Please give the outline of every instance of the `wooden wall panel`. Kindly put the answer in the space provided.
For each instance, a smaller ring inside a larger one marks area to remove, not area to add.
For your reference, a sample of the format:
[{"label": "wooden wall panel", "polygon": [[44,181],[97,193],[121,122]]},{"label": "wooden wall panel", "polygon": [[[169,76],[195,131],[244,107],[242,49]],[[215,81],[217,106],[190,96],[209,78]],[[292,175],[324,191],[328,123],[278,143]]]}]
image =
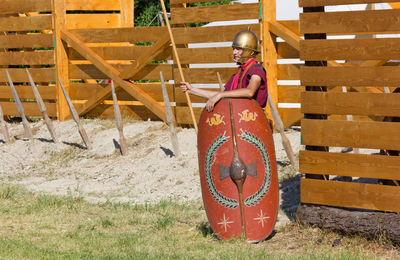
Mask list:
[{"label": "wooden wall panel", "polygon": [[398,156],[375,155],[365,154],[353,154],[337,153],[313,151],[300,151],[300,172],[310,174],[325,174],[343,176],[359,177],[366,178],[379,179],[400,180],[400,157]]},{"label": "wooden wall panel", "polygon": [[290,86],[292,85],[287,86],[279,85],[278,88],[278,93],[279,103],[300,103],[300,95],[301,91],[304,91],[304,87],[300,86]]},{"label": "wooden wall panel", "polygon": [[300,69],[301,65],[297,64],[278,64],[278,80],[299,80],[300,78]]},{"label": "wooden wall panel", "polygon": [[307,86],[396,86],[400,85],[400,67],[387,66],[381,67],[364,67],[352,66],[351,68],[346,66],[340,67],[303,67],[300,68],[301,84]]},{"label": "wooden wall panel", "polygon": [[304,119],[301,121],[302,133],[302,144],[305,145],[322,146],[345,147],[362,148],[381,149],[400,150],[400,123],[384,122],[370,122],[350,121],[320,120]]},{"label": "wooden wall panel", "polygon": [[400,32],[400,20],[396,18],[400,16],[400,10],[394,9],[396,10],[378,10],[362,11],[315,13],[304,13],[300,14],[300,33],[339,33],[343,34],[366,33],[376,33],[380,32],[391,33],[395,33]]},{"label": "wooden wall panel", "polygon": [[287,43],[285,42],[278,42],[277,45],[276,50],[277,48],[278,59],[295,59],[299,58],[299,51]]},{"label": "wooden wall panel", "polygon": [[306,179],[301,179],[301,202],[304,203],[318,204],[342,207],[361,208],[374,210],[400,212],[400,187],[392,186],[368,184],[333,181],[329,181]]},{"label": "wooden wall panel", "polygon": [[0,31],[25,31],[46,30],[51,30],[52,28],[52,19],[51,15],[44,15],[42,16],[20,17],[12,17],[0,18]]},{"label": "wooden wall panel", "polygon": [[282,119],[285,128],[295,125],[300,125],[300,121],[303,117],[303,114],[301,113],[300,108],[278,108],[279,113]]},{"label": "wooden wall panel", "polygon": [[222,21],[227,21],[241,19],[259,19],[260,13],[260,4],[256,3],[257,4],[239,4],[229,5],[209,6],[201,7],[179,8],[171,8],[171,13],[174,13],[171,17],[171,23],[174,24],[197,23],[203,22]]},{"label": "wooden wall panel", "polygon": [[0,6],[0,14],[11,14],[15,13],[34,12],[40,12],[51,11],[51,0],[2,0]]},{"label": "wooden wall panel", "polygon": [[400,94],[395,93],[391,94],[383,93],[365,93],[352,92],[344,93],[336,92],[338,93],[324,92],[313,92],[310,91],[301,93],[302,103],[302,113],[329,114],[336,114],[345,115],[349,114],[356,115],[361,115],[392,116],[400,117]]},{"label": "wooden wall panel", "polygon": [[11,34],[6,35],[1,35],[0,38],[0,47],[3,48],[40,48],[53,47],[53,35],[51,34],[27,34],[25,35],[21,34]]},{"label": "wooden wall panel", "polygon": [[[234,74],[237,72],[237,68],[194,68],[188,69],[182,68],[185,80],[192,83],[218,83],[217,71],[218,72],[219,72],[221,76],[222,81],[225,82]],[[173,77],[176,82],[180,82],[181,80],[180,73],[179,75],[179,71],[176,67],[176,69],[174,69],[174,77]]]},{"label": "wooden wall panel", "polygon": [[214,2],[217,0],[170,0],[170,3],[171,5],[176,4],[190,3],[205,2]]},{"label": "wooden wall panel", "polygon": [[54,64],[55,62],[54,51],[32,51],[30,52],[4,52],[0,53],[0,65],[35,65],[50,64]]},{"label": "wooden wall panel", "polygon": [[400,59],[400,38],[372,38],[370,39],[352,39],[330,40],[304,40],[300,41],[300,52],[301,54],[300,59],[305,60],[381,60]]}]

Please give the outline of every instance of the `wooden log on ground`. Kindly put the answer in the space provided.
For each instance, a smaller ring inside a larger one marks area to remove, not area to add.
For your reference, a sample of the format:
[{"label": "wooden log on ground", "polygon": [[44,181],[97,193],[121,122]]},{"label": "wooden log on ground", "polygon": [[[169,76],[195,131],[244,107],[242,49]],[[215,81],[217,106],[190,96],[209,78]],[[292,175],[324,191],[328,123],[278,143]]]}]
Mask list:
[{"label": "wooden log on ground", "polygon": [[92,148],[91,144],[89,140],[85,130],[82,125],[79,119],[78,113],[73,105],[71,100],[63,84],[60,79],[59,77],[58,79],[59,83],[63,93],[68,105],[70,111],[72,116],[78,127],[79,132],[81,137],[85,144],[88,150],[91,150]]},{"label": "wooden log on ground", "polygon": [[31,86],[37,102],[39,109],[43,116],[47,127],[52,138],[54,143],[58,142],[57,141],[55,134],[54,127],[51,120],[48,115],[47,112],[46,107],[35,83],[34,82],[28,69],[26,67],[26,70]]},{"label": "wooden log on ground", "polygon": [[22,121],[24,128],[25,133],[25,137],[31,139],[29,140],[33,140],[33,135],[32,130],[28,121],[26,118],[25,114],[24,109],[20,100],[17,92],[15,88],[9,73],[7,69],[5,69],[5,72],[7,76],[12,93],[13,96],[17,107],[17,109],[22,119]]},{"label": "wooden log on ground", "polygon": [[171,143],[172,141],[173,151],[175,155],[175,156],[179,156],[180,152],[179,148],[178,141],[174,125],[174,118],[167,91],[166,86],[164,80],[163,74],[164,73],[160,72],[160,76],[162,88],[163,97],[164,99],[165,109],[167,121],[170,129]]},{"label": "wooden log on ground", "polygon": [[382,236],[390,240],[395,244],[400,244],[400,214],[396,213],[391,213],[368,211],[362,211],[350,209],[340,208],[307,204],[301,204],[297,210],[296,216],[300,223],[307,224],[348,234],[355,234],[364,236],[370,238],[376,238]]},{"label": "wooden log on ground", "polygon": [[4,119],[4,116],[3,111],[1,105],[0,107],[0,123],[5,143],[10,143],[10,139],[7,125]]},{"label": "wooden log on ground", "polygon": [[120,136],[119,142],[121,153],[123,156],[127,154],[127,146],[125,138],[123,132],[123,124],[121,114],[118,103],[118,101],[115,90],[113,81],[111,81],[111,85],[113,101],[114,112],[116,124],[116,126],[119,132],[119,136]]}]

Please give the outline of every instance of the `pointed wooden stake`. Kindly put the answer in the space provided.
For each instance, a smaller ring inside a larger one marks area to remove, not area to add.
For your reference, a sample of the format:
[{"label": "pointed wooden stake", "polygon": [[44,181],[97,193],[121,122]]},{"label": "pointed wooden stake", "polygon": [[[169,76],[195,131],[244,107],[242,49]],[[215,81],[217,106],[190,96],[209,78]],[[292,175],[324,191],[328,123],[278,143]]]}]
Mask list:
[{"label": "pointed wooden stake", "polygon": [[59,77],[58,76],[58,80],[63,93],[66,100],[71,114],[78,127],[79,132],[88,150],[91,150],[92,148],[91,144],[89,140],[85,130],[82,125],[79,119],[78,113],[73,105],[71,100],[66,90]]},{"label": "pointed wooden stake", "polygon": [[37,102],[39,109],[43,116],[47,127],[52,138],[55,144],[57,142],[54,129],[52,122],[47,113],[46,107],[37,88],[37,87],[34,82],[28,69],[26,67],[26,70],[31,86]]},{"label": "pointed wooden stake", "polygon": [[10,139],[7,125],[4,119],[4,116],[3,111],[1,105],[0,107],[0,122],[2,131],[4,138],[5,143],[10,143]]},{"label": "pointed wooden stake", "polygon": [[166,116],[170,131],[171,140],[173,148],[173,153],[174,151],[175,156],[179,156],[180,152],[176,133],[174,125],[174,118],[171,107],[166,87],[164,80],[163,74],[164,73],[160,72],[160,76],[162,88],[163,97],[165,108]]},{"label": "pointed wooden stake", "polygon": [[111,85],[113,101],[114,112],[116,124],[117,130],[118,128],[120,138],[119,141],[122,156],[127,154],[127,146],[125,138],[123,132],[123,124],[119,106],[118,104],[118,100],[116,94],[114,85],[114,81],[111,81]]},{"label": "pointed wooden stake", "polygon": [[29,140],[33,140],[33,137],[32,130],[28,121],[25,116],[24,109],[20,100],[17,92],[11,78],[9,73],[7,69],[5,69],[5,72],[7,76],[12,93],[17,107],[17,109],[21,117],[25,132],[25,137],[31,139]]},{"label": "pointed wooden stake", "polygon": [[276,127],[281,136],[283,146],[288,157],[292,165],[298,170],[298,165],[293,152],[291,144],[284,132],[284,126],[279,114],[272,99],[270,95],[268,95],[268,103],[270,107]]},{"label": "pointed wooden stake", "polygon": [[221,92],[225,91],[225,88],[224,88],[222,80],[219,72],[217,72],[217,74],[220,90]]}]

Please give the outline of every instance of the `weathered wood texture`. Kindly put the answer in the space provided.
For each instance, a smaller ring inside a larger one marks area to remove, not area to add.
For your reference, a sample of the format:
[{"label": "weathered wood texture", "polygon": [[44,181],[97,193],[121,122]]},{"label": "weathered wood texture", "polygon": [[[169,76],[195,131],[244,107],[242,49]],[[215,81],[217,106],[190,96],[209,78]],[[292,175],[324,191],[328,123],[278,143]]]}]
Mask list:
[{"label": "weathered wood texture", "polygon": [[320,180],[312,179],[301,179],[301,202],[314,204],[344,207],[385,211],[400,212],[400,188],[397,186],[371,184],[350,182]]},{"label": "weathered wood texture", "polygon": [[310,225],[319,227],[325,229],[333,230],[349,234],[362,235],[371,238],[376,238],[385,237],[390,240],[395,244],[400,245],[400,215],[395,213],[374,212],[350,210],[346,209],[322,206],[302,204],[298,208],[296,214],[297,219],[302,223],[306,223]]},{"label": "weathered wood texture", "polygon": [[[328,60],[328,67],[300,67],[301,85],[315,87],[328,86],[328,92],[301,92],[301,112],[308,114],[329,114],[329,120],[302,119],[302,145],[377,149],[369,154],[338,153],[314,151],[300,151],[300,171],[308,176],[323,175],[349,176],[355,178],[368,179],[369,185],[362,180],[349,182],[308,179],[301,180],[301,202],[306,203],[384,211],[400,212],[400,186],[379,185],[375,180],[400,180],[400,156],[377,155],[376,150],[400,150],[400,124],[396,122],[379,122],[385,117],[400,117],[400,95],[396,93],[384,93],[383,88],[398,86],[400,82],[398,66],[385,66],[388,61],[399,58],[398,40],[389,35],[400,31],[399,10],[367,10],[363,11],[335,12],[313,12],[300,14],[300,32],[307,34],[339,34],[343,35],[388,34],[385,38],[367,38],[316,40],[300,40],[300,58],[306,62]],[[354,232],[376,232],[374,224],[352,225],[360,212],[355,212],[347,223],[341,222],[344,215],[324,216],[324,221],[340,230],[342,225]],[[301,0],[300,4],[306,10],[312,10],[316,6],[365,3],[372,3],[367,0],[333,0],[329,1],[311,0]],[[352,115],[354,121],[341,120],[337,118]],[[349,92],[342,92],[341,86],[346,86]],[[347,63],[338,63],[337,60],[345,60]],[[363,122],[363,117],[373,120]],[[322,214],[316,207],[317,213]]]}]

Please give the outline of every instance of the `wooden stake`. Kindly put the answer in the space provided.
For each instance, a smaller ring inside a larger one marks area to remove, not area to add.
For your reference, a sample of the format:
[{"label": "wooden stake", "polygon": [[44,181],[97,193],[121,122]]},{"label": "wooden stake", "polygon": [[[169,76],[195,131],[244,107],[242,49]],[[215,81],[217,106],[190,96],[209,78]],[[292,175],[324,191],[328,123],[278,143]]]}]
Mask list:
[{"label": "wooden stake", "polygon": [[275,126],[280,134],[281,136],[283,146],[288,157],[292,165],[296,167],[296,169],[298,169],[297,160],[296,162],[295,156],[293,152],[291,144],[284,132],[284,126],[279,114],[272,99],[270,95],[268,95],[268,103],[270,107],[273,118],[275,122]]},{"label": "wooden stake", "polygon": [[219,72],[217,72],[217,74],[220,90],[221,92],[225,91],[225,88],[224,88],[222,80]]},{"label": "wooden stake", "polygon": [[11,90],[16,103],[17,109],[21,117],[25,132],[25,137],[31,139],[29,140],[33,140],[33,136],[31,128],[29,123],[25,116],[24,109],[20,100],[17,92],[15,88],[9,73],[7,69],[5,69],[6,74],[8,79]]},{"label": "wooden stake", "polygon": [[89,140],[85,130],[82,125],[79,119],[78,113],[77,113],[67,92],[59,77],[57,77],[61,88],[68,105],[70,111],[72,116],[78,127],[78,128],[80,135],[84,142],[88,150],[91,150],[92,148],[91,144]]},{"label": "wooden stake", "polygon": [[4,116],[3,111],[1,105],[0,108],[0,122],[2,131],[4,138],[5,143],[10,143],[11,140],[10,139],[7,125],[4,119]]},{"label": "wooden stake", "polygon": [[26,70],[31,86],[37,102],[39,109],[43,116],[47,127],[54,142],[55,143],[57,142],[54,129],[52,122],[47,113],[46,107],[36,86],[30,74],[28,69],[26,67]]},{"label": "wooden stake", "polygon": [[167,91],[164,80],[163,74],[164,73],[160,72],[160,76],[162,88],[163,97],[165,108],[166,116],[170,131],[171,140],[173,148],[173,151],[176,156],[180,156],[180,152],[176,133],[174,126],[174,118]]},{"label": "wooden stake", "polygon": [[125,138],[123,134],[123,124],[119,106],[118,104],[118,100],[116,94],[114,85],[114,81],[111,81],[111,85],[113,101],[114,112],[116,124],[116,128],[118,129],[120,138],[119,141],[120,146],[121,150],[121,153],[123,156],[127,154],[127,147]]},{"label": "wooden stake", "polygon": [[[177,64],[181,78],[181,79],[184,83],[185,81],[183,73],[182,68],[174,39],[169,21],[164,2],[164,0],[160,0],[160,1],[164,15],[165,20],[170,36],[173,49],[173,51],[177,61]],[[189,95],[186,91],[185,94],[190,111],[196,134],[198,133],[198,129],[196,120],[192,106],[191,100]]]}]

